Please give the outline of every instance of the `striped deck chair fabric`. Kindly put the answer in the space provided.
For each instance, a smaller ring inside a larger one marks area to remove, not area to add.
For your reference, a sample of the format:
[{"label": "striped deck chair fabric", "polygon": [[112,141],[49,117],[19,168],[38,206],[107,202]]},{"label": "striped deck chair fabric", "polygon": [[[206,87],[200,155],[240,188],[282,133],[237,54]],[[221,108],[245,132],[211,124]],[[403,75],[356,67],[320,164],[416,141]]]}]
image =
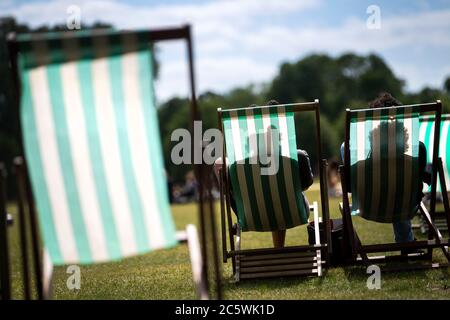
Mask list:
[{"label": "striped deck chair fabric", "polygon": [[292,108],[288,104],[279,106],[259,107],[243,109],[227,110],[222,111],[222,120],[232,192],[236,202],[238,221],[242,231],[265,231],[282,230],[304,224],[308,222],[309,211],[305,206],[301,185],[298,164],[294,115]]},{"label": "striped deck chair fabric", "polygon": [[46,38],[33,41],[33,35],[18,36],[19,54],[19,71],[22,83],[21,104],[21,121],[25,153],[45,246],[53,264],[90,263],[113,260],[176,245],[175,230],[170,211],[164,173],[161,143],[159,139],[158,121],[152,84],[152,54],[148,41],[139,32],[122,34],[111,32],[101,36],[91,37],[89,32],[77,32],[77,36],[65,39],[49,34]]},{"label": "striped deck chair fabric", "polygon": [[[448,140],[449,136],[450,122],[450,115],[442,115],[441,122],[440,132],[439,151],[439,157],[441,157],[444,171],[444,175],[446,184],[448,186],[450,182],[449,170],[450,166],[450,145]],[[432,163],[433,149],[434,136],[435,116],[421,116],[420,119],[420,141],[423,142],[427,150],[427,163]],[[423,192],[426,193],[431,191],[431,186],[426,185],[424,184]],[[439,179],[437,180],[436,191],[441,193],[441,187]]]},{"label": "striped deck chair fabric", "polygon": [[417,210],[417,200],[419,184],[418,158],[419,152],[418,148],[419,142],[419,114],[415,107],[408,107],[385,110],[371,110],[351,111],[350,116],[350,188],[352,195],[352,214],[361,216],[366,219],[379,222],[387,222],[401,221],[412,218]]}]

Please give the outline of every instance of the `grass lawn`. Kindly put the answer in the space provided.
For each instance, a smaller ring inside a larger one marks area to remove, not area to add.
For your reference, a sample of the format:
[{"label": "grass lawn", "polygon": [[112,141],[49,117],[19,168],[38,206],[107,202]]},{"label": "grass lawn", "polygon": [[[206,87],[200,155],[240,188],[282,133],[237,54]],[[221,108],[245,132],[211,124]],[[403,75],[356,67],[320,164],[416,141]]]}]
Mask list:
[{"label": "grass lawn", "polygon": [[[366,286],[367,275],[362,267],[331,268],[322,278],[293,278],[247,281],[239,283],[232,282],[231,263],[223,265],[224,291],[226,299],[439,299],[450,299],[450,284],[449,269],[444,269],[382,274],[381,290],[369,290]],[[66,267],[56,267],[54,279],[54,299],[195,299],[194,294],[187,245],[181,245],[171,249],[154,252],[142,256],[126,259],[120,262],[109,263],[90,266],[81,266],[81,290],[68,290],[66,284],[67,278]],[[353,220],[363,243],[391,242],[393,238],[392,225],[369,222],[357,217]],[[13,299],[21,299],[23,287],[21,272],[18,222],[10,230],[10,238]],[[188,223],[196,222],[196,204],[172,206],[177,228],[180,229]],[[243,248],[253,248],[272,245],[270,233],[257,233],[252,232],[243,234]],[[306,227],[302,226],[287,231],[287,245],[307,244]],[[332,217],[340,217],[338,207],[339,199],[330,199],[330,209]],[[318,185],[314,184],[307,194],[309,201],[319,200]],[[444,262],[444,257],[440,251],[435,249],[435,261]],[[16,218],[17,208],[12,204],[8,209]],[[415,237],[422,238],[421,234],[417,232]],[[220,209],[217,203],[217,215]]]}]

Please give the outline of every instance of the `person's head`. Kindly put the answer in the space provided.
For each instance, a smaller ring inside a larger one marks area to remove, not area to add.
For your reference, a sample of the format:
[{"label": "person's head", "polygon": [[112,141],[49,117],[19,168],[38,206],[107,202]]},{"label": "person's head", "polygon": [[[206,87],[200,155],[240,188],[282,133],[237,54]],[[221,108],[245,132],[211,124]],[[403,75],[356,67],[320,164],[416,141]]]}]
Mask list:
[{"label": "person's head", "polygon": [[[409,146],[407,142],[408,142],[409,136],[408,130],[404,127],[403,123],[395,121],[389,121],[385,122],[382,122],[377,128],[373,129],[370,135],[369,142],[370,140],[372,145],[379,145],[380,141],[378,141],[380,136],[380,131],[385,130],[395,130],[396,136],[397,146],[404,146],[404,153],[408,150]],[[384,92],[379,94],[377,98],[369,102],[369,108],[375,109],[380,108],[398,106],[403,104],[395,98],[388,92]]]},{"label": "person's head", "polygon": [[272,99],[268,101],[267,104],[268,105],[276,105],[280,104],[277,100],[273,99]]},{"label": "person's head", "polygon": [[370,102],[369,103],[369,108],[379,108],[396,106],[400,106],[403,104],[402,103],[393,97],[390,93],[385,92],[381,93],[380,93],[378,97]]},{"label": "person's head", "polygon": [[[389,121],[384,121],[380,123],[380,125],[373,129],[369,134],[369,140],[371,143],[371,148],[376,146],[380,146],[383,142],[385,145],[388,141],[381,141],[381,133],[383,132],[388,135],[390,135],[392,131],[395,135],[396,142],[395,144],[398,152],[404,153],[408,151],[409,147],[408,140],[409,142],[409,134],[407,128],[405,128],[403,122],[395,121],[387,120]],[[381,154],[381,157],[387,156],[387,154]]]}]

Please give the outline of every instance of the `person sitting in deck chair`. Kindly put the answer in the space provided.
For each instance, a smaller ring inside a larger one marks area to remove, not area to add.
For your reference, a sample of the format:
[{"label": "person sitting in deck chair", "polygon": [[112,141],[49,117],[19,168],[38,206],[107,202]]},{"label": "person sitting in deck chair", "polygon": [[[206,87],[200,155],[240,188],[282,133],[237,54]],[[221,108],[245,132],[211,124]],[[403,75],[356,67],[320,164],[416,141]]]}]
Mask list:
[{"label": "person sitting in deck chair", "polygon": [[[419,170],[418,193],[416,199],[418,206],[424,195],[422,191],[424,182],[431,186],[431,173],[426,171],[426,157],[427,151],[425,145],[421,142],[419,142],[419,158],[418,156]],[[411,220],[408,220],[393,222],[393,228],[396,243],[402,243],[414,241],[416,240],[413,234]],[[397,106],[403,105],[389,93],[381,93],[379,97],[369,103],[369,108],[377,108]],[[344,143],[341,144],[341,157],[344,162]],[[406,137],[406,133],[401,135]]]},{"label": "person sitting in deck chair", "polygon": [[[294,165],[298,165],[299,168],[300,180],[303,192],[307,190],[313,183],[313,175],[310,164],[309,155],[305,150],[297,149],[298,161],[299,162]],[[277,230],[272,232],[272,236],[273,244],[275,248],[279,248],[284,247],[285,242],[286,230]],[[223,163],[220,157],[214,162],[214,170],[217,177],[219,179],[218,175]],[[230,203],[231,207],[235,214],[237,214],[237,208],[235,200],[233,196],[233,192],[230,184]],[[302,192],[305,207],[307,212],[309,212],[309,204],[306,197]],[[277,105],[280,103],[275,100],[270,100],[266,105]],[[292,162],[290,158],[280,157],[283,164],[287,161]],[[228,170],[236,170],[239,164],[233,164]],[[245,159],[244,163],[249,163],[253,165],[249,159]],[[254,107],[257,105],[250,105],[250,107]],[[260,164],[255,163],[256,166],[260,166]]]}]

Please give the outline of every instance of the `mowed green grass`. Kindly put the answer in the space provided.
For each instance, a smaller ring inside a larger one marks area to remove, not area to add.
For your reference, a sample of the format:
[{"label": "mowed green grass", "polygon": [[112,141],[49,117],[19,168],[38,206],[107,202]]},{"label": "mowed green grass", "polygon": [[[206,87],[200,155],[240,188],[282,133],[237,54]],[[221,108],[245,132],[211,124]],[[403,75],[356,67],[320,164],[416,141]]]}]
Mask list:
[{"label": "mowed green grass", "polygon": [[[368,275],[363,267],[346,267],[330,268],[322,278],[283,278],[249,281],[234,283],[230,263],[222,264],[222,274],[224,286],[224,295],[226,299],[450,299],[450,269],[441,269],[395,273],[381,273],[381,290],[369,290],[366,285]],[[187,245],[180,245],[171,249],[154,252],[141,256],[126,259],[122,261],[81,267],[81,290],[68,290],[66,283],[69,276],[66,272],[67,266],[55,268],[54,281],[54,299],[195,299]],[[393,238],[392,225],[365,221],[359,218],[354,218],[354,223],[363,243],[391,242]],[[23,290],[18,225],[17,221],[10,230],[10,238],[13,299],[21,299]],[[172,209],[177,228],[182,229],[187,223],[197,223],[197,208],[194,203],[184,205],[174,205]],[[250,232],[243,235],[243,248],[271,247],[271,233],[260,233]],[[302,226],[287,231],[287,245],[307,244],[306,226]],[[314,184],[306,194],[310,202],[320,200],[318,185]],[[332,217],[340,217],[338,206],[340,199],[330,198],[330,209]],[[435,261],[444,262],[444,258],[440,250],[435,250]],[[12,204],[8,210],[17,218],[17,208]],[[219,219],[219,205],[216,204],[216,214]],[[416,231],[416,238],[424,238],[420,233]]]}]

